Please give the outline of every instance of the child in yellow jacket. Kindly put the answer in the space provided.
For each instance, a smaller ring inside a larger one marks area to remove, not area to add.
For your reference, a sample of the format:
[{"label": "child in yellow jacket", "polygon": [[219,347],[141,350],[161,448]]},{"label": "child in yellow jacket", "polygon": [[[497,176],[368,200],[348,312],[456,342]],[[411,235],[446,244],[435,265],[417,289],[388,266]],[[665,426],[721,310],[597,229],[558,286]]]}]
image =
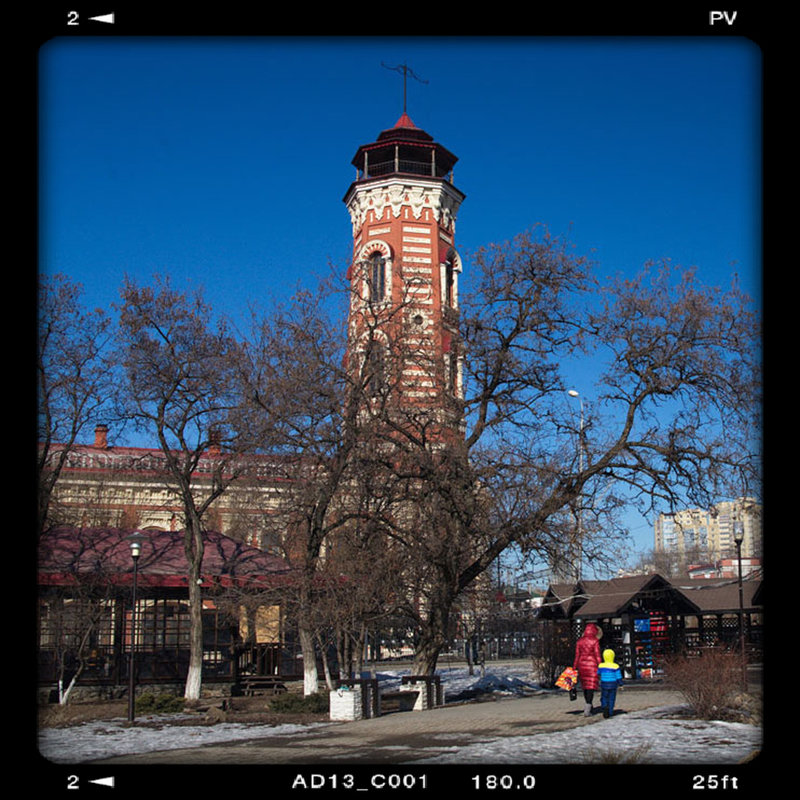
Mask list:
[{"label": "child in yellow jacket", "polygon": [[614,662],[615,654],[613,650],[606,648],[603,652],[603,660],[598,667],[598,675],[600,680],[601,696],[601,706],[603,710],[603,716],[607,718],[613,715],[616,696],[617,688],[623,685],[623,681],[621,671],[618,665]]}]

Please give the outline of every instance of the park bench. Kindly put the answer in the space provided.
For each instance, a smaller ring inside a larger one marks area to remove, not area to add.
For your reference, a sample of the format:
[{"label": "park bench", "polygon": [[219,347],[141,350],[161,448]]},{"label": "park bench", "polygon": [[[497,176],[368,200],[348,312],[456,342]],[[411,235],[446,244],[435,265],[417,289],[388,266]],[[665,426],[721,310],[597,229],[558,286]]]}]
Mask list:
[{"label": "park bench", "polygon": [[384,704],[387,703],[393,708],[396,703],[399,711],[413,711],[419,696],[421,690],[397,690],[393,691],[385,691],[380,693],[380,703],[381,711],[384,712]]},{"label": "park bench", "polygon": [[339,686],[361,687],[361,709],[363,718],[378,717],[387,710],[412,711],[416,709],[427,709],[444,704],[440,676],[402,676],[401,685],[409,688],[380,691],[377,678],[358,678],[344,679],[339,682]]},{"label": "park bench", "polygon": [[380,693],[380,700],[381,710],[386,701],[394,709],[395,704],[400,711],[407,711],[431,709],[437,706],[443,705],[443,694],[440,676],[409,675],[401,677],[401,687],[405,687],[398,690],[388,690]]},{"label": "park bench", "polygon": [[364,718],[376,717],[380,715],[380,704],[378,682],[376,678],[356,678],[351,679],[344,679],[339,682],[339,685],[352,687],[359,686],[362,691],[361,699],[362,705],[362,714]]},{"label": "park bench", "polygon": [[[422,707],[428,709],[436,707],[444,704],[444,696],[440,676],[436,675],[431,676],[423,675],[410,675],[401,677],[401,684],[414,687],[419,685],[420,689],[417,690],[417,694],[424,690],[425,694],[425,698]],[[412,690],[405,690],[408,692]]]},{"label": "park bench", "polygon": [[253,695],[261,693],[266,693],[277,694],[288,691],[282,679],[275,676],[253,675],[251,676],[243,676],[240,680],[238,685],[244,695]]}]

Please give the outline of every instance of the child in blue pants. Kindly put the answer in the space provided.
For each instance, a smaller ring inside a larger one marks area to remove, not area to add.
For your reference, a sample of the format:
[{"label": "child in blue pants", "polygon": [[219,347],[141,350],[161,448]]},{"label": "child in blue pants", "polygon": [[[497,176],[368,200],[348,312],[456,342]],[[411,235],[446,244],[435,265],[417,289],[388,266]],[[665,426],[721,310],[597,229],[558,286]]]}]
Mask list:
[{"label": "child in blue pants", "polygon": [[616,696],[617,688],[623,684],[622,675],[619,667],[614,661],[615,655],[614,651],[610,649],[603,650],[603,662],[598,665],[598,673],[600,681],[601,695],[601,706],[603,710],[603,716],[607,718],[613,715]]}]

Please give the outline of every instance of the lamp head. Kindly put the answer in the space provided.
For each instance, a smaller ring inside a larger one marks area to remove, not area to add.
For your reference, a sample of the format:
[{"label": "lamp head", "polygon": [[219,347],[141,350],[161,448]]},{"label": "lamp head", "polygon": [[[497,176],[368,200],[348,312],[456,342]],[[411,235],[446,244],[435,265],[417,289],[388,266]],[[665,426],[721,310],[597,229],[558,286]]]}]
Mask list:
[{"label": "lamp head", "polygon": [[125,538],[129,543],[131,551],[131,555],[133,559],[137,559],[141,553],[141,544],[149,538],[147,536],[139,531],[135,531],[130,535]]}]

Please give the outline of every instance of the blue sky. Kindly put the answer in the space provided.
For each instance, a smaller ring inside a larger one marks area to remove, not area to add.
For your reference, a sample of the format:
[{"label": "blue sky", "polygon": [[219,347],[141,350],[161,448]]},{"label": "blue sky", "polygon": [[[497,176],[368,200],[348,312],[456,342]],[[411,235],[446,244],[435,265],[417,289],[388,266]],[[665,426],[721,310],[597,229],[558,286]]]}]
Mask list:
[{"label": "blue sky", "polygon": [[[600,276],[635,271],[648,259],[670,258],[676,264],[696,266],[704,282],[727,286],[734,271],[748,292],[761,299],[761,52],[745,38],[670,37],[373,39],[369,38],[58,38],[40,49],[40,269],[63,272],[85,285],[87,304],[109,307],[126,273],[146,283],[157,272],[168,272],[179,286],[189,279],[203,287],[215,310],[234,315],[252,301],[265,305],[332,264],[345,270],[351,247],[351,225],[342,198],[356,174],[350,162],[358,147],[394,124],[402,112],[402,79],[381,65],[407,63],[426,83],[408,80],[408,112],[413,121],[458,156],[454,182],[466,195],[456,227],[457,245],[469,266],[469,252],[484,244],[508,239],[537,223],[570,235],[580,252],[593,252]],[[640,525],[636,542],[652,547],[652,528]]]}]

